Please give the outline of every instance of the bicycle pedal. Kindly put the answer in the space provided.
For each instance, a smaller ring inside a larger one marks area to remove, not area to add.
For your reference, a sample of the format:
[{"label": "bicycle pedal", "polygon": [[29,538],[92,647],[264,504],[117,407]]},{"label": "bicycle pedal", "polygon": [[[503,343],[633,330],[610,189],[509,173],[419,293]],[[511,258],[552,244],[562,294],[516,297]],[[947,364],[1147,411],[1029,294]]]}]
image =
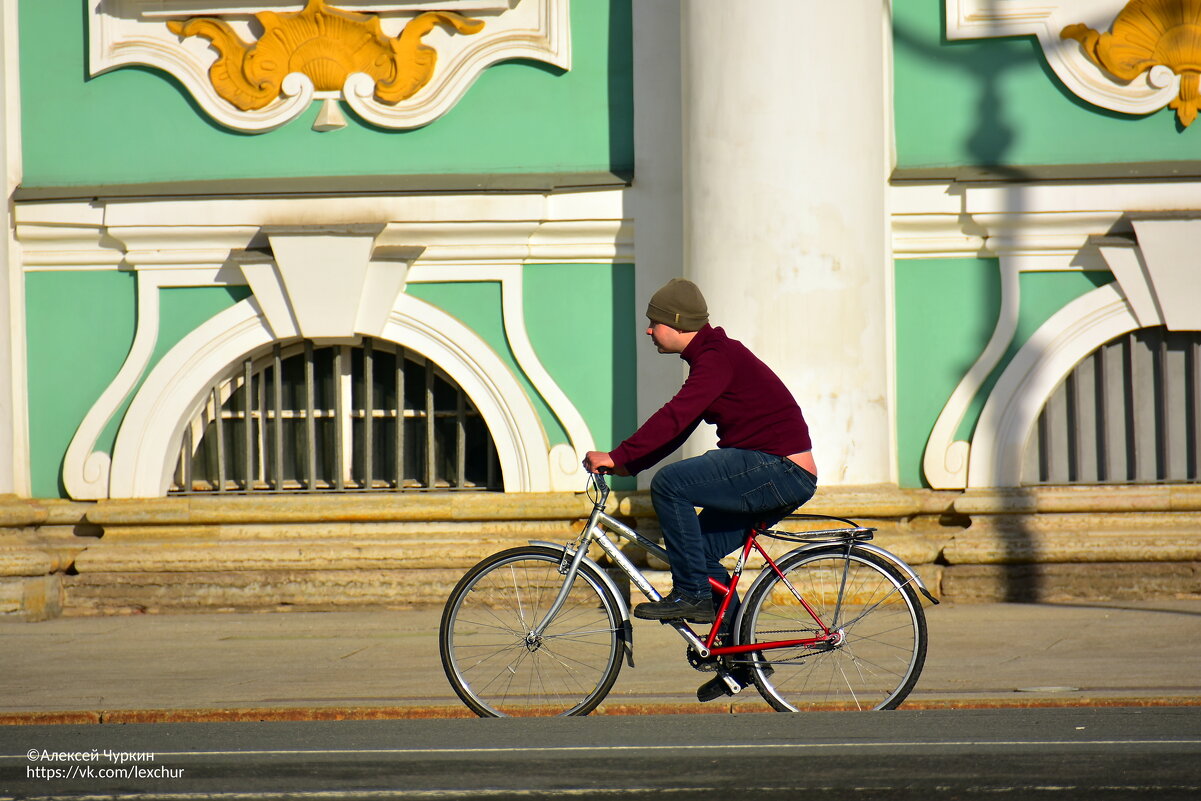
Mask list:
[{"label": "bicycle pedal", "polygon": [[696,693],[698,700],[702,703],[718,699],[724,696],[733,696],[744,688],[734,677],[723,671],[699,687]]}]

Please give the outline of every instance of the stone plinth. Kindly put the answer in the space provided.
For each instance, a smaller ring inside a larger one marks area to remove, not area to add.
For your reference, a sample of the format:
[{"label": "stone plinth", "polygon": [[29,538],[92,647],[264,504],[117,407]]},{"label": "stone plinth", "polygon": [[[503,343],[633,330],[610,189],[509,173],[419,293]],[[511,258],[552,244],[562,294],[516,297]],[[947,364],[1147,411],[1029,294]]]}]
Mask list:
[{"label": "stone plinth", "polygon": [[[0,615],[37,619],[55,615],[214,610],[334,609],[361,606],[440,605],[468,567],[489,554],[533,540],[564,542],[573,539],[591,505],[581,493],[512,494],[440,493],[298,496],[199,496],[85,503],[0,497]],[[910,563],[936,596],[958,602],[1010,600],[1099,600],[1201,595],[1201,491],[1194,487],[1041,488],[1037,490],[954,493],[867,486],[824,488],[802,511],[848,518],[876,530],[874,542]],[[653,540],[660,533],[646,492],[615,493],[609,508]],[[671,585],[666,565],[627,545],[624,550],[664,589]],[[777,528],[794,532],[841,525],[797,516],[781,522]],[[764,538],[767,551],[777,559],[798,543]],[[764,561],[752,558],[744,582],[751,581]]]}]

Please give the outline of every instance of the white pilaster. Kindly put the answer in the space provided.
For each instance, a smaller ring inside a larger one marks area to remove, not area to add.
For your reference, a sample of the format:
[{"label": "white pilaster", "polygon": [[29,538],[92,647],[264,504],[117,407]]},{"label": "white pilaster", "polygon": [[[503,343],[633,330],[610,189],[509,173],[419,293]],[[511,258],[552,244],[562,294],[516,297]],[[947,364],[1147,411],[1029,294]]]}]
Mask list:
[{"label": "white pilaster", "polygon": [[3,71],[0,81],[0,153],[4,166],[4,202],[0,212],[0,225],[3,229],[3,245],[0,249],[0,494],[13,493],[26,496],[30,494],[28,432],[26,408],[24,283],[11,213],[11,198],[21,179],[21,152],[20,141],[18,32],[16,0],[0,0],[0,61]]},{"label": "white pilaster", "polygon": [[890,254],[885,235],[888,139],[886,3],[797,4],[788,0],[715,3],[685,2],[682,32],[684,100],[684,271],[705,291],[712,321],[746,344],[777,371],[791,387],[810,423],[823,484],[860,484],[894,482],[893,403],[889,374],[891,333]]}]

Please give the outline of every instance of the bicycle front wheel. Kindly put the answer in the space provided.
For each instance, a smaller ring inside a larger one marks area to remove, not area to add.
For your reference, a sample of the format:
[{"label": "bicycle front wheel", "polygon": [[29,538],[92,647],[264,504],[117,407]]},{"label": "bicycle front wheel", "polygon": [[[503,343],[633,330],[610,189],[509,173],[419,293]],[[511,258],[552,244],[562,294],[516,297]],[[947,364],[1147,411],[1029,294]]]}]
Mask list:
[{"label": "bicycle front wheel", "polygon": [[867,710],[896,708],[910,693],[923,667],[927,644],[925,615],[910,580],[881,558],[865,550],[843,546],[796,553],[778,562],[782,575],[771,575],[748,597],[740,631],[741,643],[782,641],[824,636],[818,621],[833,635],[821,645],[767,649],[754,653],[750,671],[757,688],[768,703],[779,712],[833,709]]},{"label": "bicycle front wheel", "polygon": [[451,592],[442,616],[439,639],[441,656],[446,675],[459,697],[481,717],[560,715],[585,715],[592,711],[610,690],[620,670],[624,631],[619,602],[594,569],[582,563],[562,608],[543,631],[535,633],[563,585],[565,576],[559,572],[563,552],[548,548],[531,546],[511,549],[490,556],[471,569]]}]

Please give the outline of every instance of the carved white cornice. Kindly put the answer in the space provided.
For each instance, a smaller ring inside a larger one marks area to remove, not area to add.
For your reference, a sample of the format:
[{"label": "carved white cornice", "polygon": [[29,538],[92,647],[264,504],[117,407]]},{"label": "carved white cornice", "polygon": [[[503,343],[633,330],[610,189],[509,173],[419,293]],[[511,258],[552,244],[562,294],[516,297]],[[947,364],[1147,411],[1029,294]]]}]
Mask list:
[{"label": "carved white cornice", "polygon": [[1090,237],[1109,232],[1122,220],[1125,209],[1116,203],[1123,195],[1081,189],[1078,185],[1042,185],[980,184],[969,186],[944,181],[900,184],[891,187],[893,251],[896,258],[925,258],[978,257],[1011,259],[1019,270],[1079,269],[1079,255]]},{"label": "carved white cornice", "polygon": [[384,36],[397,37],[409,21],[424,12],[450,12],[483,20],[483,30],[462,36],[436,26],[420,41],[438,54],[432,78],[413,95],[395,103],[383,102],[375,96],[375,82],[363,72],[350,73],[339,90],[318,92],[309,76],[293,71],[283,81],[281,95],[262,109],[241,110],[222,97],[214,87],[208,71],[219,58],[217,50],[201,35],[178,36],[167,25],[201,17],[221,19],[248,45],[256,41],[255,13],[268,11],[283,15],[301,11],[305,3],[270,0],[93,0],[88,4],[90,71],[93,76],[125,66],[142,65],[162,70],[176,77],[206,113],[223,126],[252,134],[271,130],[294,120],[316,99],[326,104],[315,126],[319,130],[331,130],[345,125],[336,101],[343,101],[365,120],[380,127],[403,129],[426,125],[451,109],[486,67],[508,59],[532,59],[570,70],[571,61],[569,0],[438,0],[420,3],[403,0],[360,0],[343,3],[329,0],[330,8],[377,16]]},{"label": "carved white cornice", "polygon": [[1127,181],[1048,181],[1033,183],[926,181],[898,182],[890,188],[893,253],[899,259],[979,256],[1016,259],[1020,270],[1079,269],[1085,267],[1108,268],[1100,261],[1085,262],[1092,250],[1086,247],[1091,237],[1132,233],[1128,218],[1156,214],[1189,213],[1201,206],[1201,180],[1142,179]]},{"label": "carved white cornice", "polygon": [[1180,91],[1180,76],[1165,66],[1153,67],[1130,82],[1119,80],[1091,61],[1079,41],[1061,36],[1064,28],[1081,23],[1099,31],[1107,31],[1127,2],[1123,0],[946,0],[946,36],[953,40],[1029,35],[1036,37],[1052,70],[1070,91],[1092,104],[1115,111],[1133,114],[1147,114],[1161,109],[1176,99]]},{"label": "carved white cornice", "polygon": [[[556,195],[530,194],[346,197],[331,205],[325,198],[144,199],[16,204],[14,211],[16,234],[25,270],[38,270],[165,266],[217,268],[228,261],[230,251],[249,247],[261,228],[289,220],[318,220],[327,225],[382,224],[378,247],[423,246],[418,263],[487,263],[492,264],[622,262],[633,261],[633,223],[624,217],[624,190],[612,189]],[[238,282],[239,271],[228,270],[230,281]]]}]

